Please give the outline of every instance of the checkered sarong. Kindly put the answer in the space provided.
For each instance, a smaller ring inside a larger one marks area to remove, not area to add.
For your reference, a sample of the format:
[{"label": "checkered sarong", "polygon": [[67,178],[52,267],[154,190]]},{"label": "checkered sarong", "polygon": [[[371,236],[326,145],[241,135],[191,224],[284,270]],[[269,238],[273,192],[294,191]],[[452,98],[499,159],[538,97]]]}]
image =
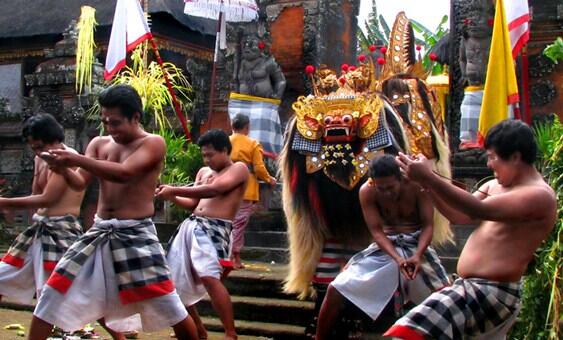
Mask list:
[{"label": "checkered sarong", "polygon": [[477,136],[479,124],[479,119],[484,90],[477,90],[467,89],[464,93],[464,98],[461,104],[460,133],[460,142],[468,144],[477,144]]},{"label": "checkered sarong", "polygon": [[168,248],[172,245],[174,239],[178,234],[184,224],[190,221],[194,221],[198,224],[195,228],[196,231],[201,230],[208,236],[217,252],[218,259],[221,264],[225,266],[231,266],[230,255],[230,244],[231,240],[230,237],[232,229],[232,223],[226,220],[205,217],[193,215],[190,215],[187,220],[178,227],[168,243]]},{"label": "checkered sarong", "polygon": [[[276,155],[281,151],[283,145],[282,130],[278,111],[279,105],[279,101],[266,98],[247,96],[232,93],[228,105],[229,118],[232,119],[239,113],[247,115],[250,120],[250,128],[249,137],[255,139],[262,145],[264,152]],[[247,99],[237,99],[243,97]],[[278,104],[273,103],[278,101]]]},{"label": "checkered sarong", "polygon": [[24,267],[24,260],[29,249],[36,238],[40,239],[43,259],[43,267],[47,270],[51,271],[67,250],[82,234],[82,227],[74,216],[69,215],[56,217],[50,217],[34,214],[33,219],[34,223],[24,231],[18,235],[5,255],[3,256],[2,261],[19,268]]},{"label": "checkered sarong", "polygon": [[[416,303],[421,302],[431,294],[449,285],[449,281],[445,270],[441,264],[437,254],[432,247],[428,247],[421,258],[420,267],[420,272],[414,280],[406,280],[400,272],[398,265],[386,252],[379,247],[377,243],[372,243],[369,247],[355,255],[348,263],[345,270],[340,273],[331,284],[344,296],[373,319],[377,319],[392,298],[395,303],[395,311],[398,316],[403,315],[403,307],[408,301]],[[406,259],[414,255],[418,247],[418,241],[421,231],[412,232],[386,236],[392,242],[398,254]]]},{"label": "checkered sarong", "polygon": [[120,220],[116,219],[104,220],[96,217],[94,225],[71,246],[57,265],[47,284],[63,294],[67,292],[75,278],[79,275],[83,265],[89,257],[95,253],[96,249],[104,244],[109,243],[113,264],[113,269],[117,278],[120,299],[123,304],[136,302],[168,294],[174,291],[174,286],[170,278],[170,273],[165,258],[163,249],[157,237],[154,225],[149,218],[142,220]]},{"label": "checkered sarong", "polygon": [[476,278],[464,279],[460,278],[455,281],[453,285],[433,294],[395,323],[384,335],[404,339],[424,339],[423,335],[440,340],[463,339],[470,337],[478,337],[484,339],[490,339],[497,338],[491,334],[505,333],[514,321],[519,310],[520,296],[520,283],[502,283]]}]

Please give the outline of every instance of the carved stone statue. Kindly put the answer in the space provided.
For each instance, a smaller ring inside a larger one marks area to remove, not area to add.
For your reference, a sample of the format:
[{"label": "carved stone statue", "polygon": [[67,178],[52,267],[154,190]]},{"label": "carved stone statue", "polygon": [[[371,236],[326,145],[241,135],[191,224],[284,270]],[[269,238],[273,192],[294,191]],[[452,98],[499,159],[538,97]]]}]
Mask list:
[{"label": "carved stone statue", "polygon": [[242,44],[241,48],[242,54],[240,65],[236,71],[235,77],[238,81],[238,85],[237,92],[258,97],[281,99],[286,86],[286,79],[280,67],[272,56],[264,53],[260,47],[261,42],[255,35],[247,35],[242,40]]},{"label": "carved stone statue", "polygon": [[492,34],[492,22],[494,15],[494,3],[490,0],[472,0],[468,5],[469,9],[466,18],[464,18],[465,30],[462,36],[459,59],[463,78],[469,86],[479,86],[485,84],[486,73]]},{"label": "carved stone statue", "polygon": [[494,15],[494,1],[490,0],[471,0],[464,3],[465,11],[465,16],[463,16],[463,29],[461,42],[459,59],[461,74],[465,85],[464,98],[461,104],[460,135],[460,149],[468,149],[478,147],[478,129],[479,117],[482,104],[489,54],[489,50],[492,36],[492,30]]}]

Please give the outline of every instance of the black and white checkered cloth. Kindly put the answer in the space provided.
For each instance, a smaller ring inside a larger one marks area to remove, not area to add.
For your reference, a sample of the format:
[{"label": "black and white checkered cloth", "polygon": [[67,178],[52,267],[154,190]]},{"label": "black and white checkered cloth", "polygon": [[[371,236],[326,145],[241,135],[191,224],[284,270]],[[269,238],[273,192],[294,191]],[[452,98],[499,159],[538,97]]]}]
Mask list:
[{"label": "black and white checkered cloth", "polygon": [[[202,229],[210,239],[217,252],[219,263],[224,264],[230,261],[230,239],[232,228],[232,223],[226,220],[203,217],[201,216],[192,215],[188,217],[188,221],[196,221],[197,223],[196,229]],[[168,248],[172,245],[173,241],[183,224],[183,222],[176,230],[172,236],[168,244]]]},{"label": "black and white checkered cloth", "polygon": [[278,111],[279,105],[270,102],[235,99],[230,98],[228,105],[229,116],[231,120],[239,113],[247,115],[250,120],[250,128],[249,137],[258,141],[262,146],[265,152],[277,155],[281,151],[283,144],[282,130]]},{"label": "black and white checkered cloth", "polygon": [[40,239],[45,270],[52,270],[57,262],[61,259],[67,250],[82,234],[82,228],[75,216],[70,215],[57,217],[49,217],[36,214],[33,217],[34,223],[20,234],[16,238],[7,252],[2,259],[2,261],[20,268],[24,266],[24,260],[29,249],[36,238]]},{"label": "black and white checkered cloth", "polygon": [[433,339],[444,340],[462,339],[489,334],[500,328],[506,327],[508,323],[513,322],[519,310],[520,298],[520,283],[500,283],[476,278],[464,279],[460,278],[455,281],[453,285],[433,294],[399,320],[383,335],[405,339],[423,339],[423,335]]},{"label": "black and white checkered cloth", "polygon": [[[163,249],[159,241],[151,219],[137,220],[102,220],[97,218],[93,226],[70,247],[56,267],[47,284],[62,293],[66,293],[73,281],[80,272],[82,267],[86,261],[95,251],[99,247],[108,241],[115,274],[117,278],[120,295],[127,296],[127,290],[143,291],[147,298],[166,294],[174,289],[170,279],[170,273],[165,258]],[[126,296],[122,301],[127,302]],[[153,290],[152,294],[146,291]]]},{"label": "black and white checkered cloth", "polygon": [[[367,139],[365,146],[371,151],[376,151],[389,146],[393,143],[392,142],[385,118],[385,114],[381,113],[379,119],[378,129],[376,131],[372,136]],[[291,149],[295,151],[316,154],[321,152],[322,144],[321,139],[315,140],[311,140],[304,137],[297,130],[294,135],[291,146]]]},{"label": "black and white checkered cloth", "polygon": [[477,143],[480,111],[481,109],[483,97],[483,90],[478,91],[465,91],[463,100],[461,104],[460,131],[460,141],[468,143]]}]

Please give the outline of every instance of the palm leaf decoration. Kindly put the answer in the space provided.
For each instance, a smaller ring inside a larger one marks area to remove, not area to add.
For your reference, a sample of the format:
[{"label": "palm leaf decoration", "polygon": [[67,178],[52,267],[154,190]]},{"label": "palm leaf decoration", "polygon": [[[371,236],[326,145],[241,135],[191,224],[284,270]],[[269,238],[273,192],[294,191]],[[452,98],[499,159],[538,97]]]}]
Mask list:
[{"label": "palm leaf decoration", "polygon": [[96,47],[94,39],[94,33],[97,23],[95,19],[95,9],[88,6],[81,6],[81,14],[77,26],[78,32],[78,36],[76,54],[76,65],[75,69],[76,75],[75,87],[78,94],[81,94],[85,86],[89,91],[91,90],[92,76],[92,67],[94,60],[94,51]]}]

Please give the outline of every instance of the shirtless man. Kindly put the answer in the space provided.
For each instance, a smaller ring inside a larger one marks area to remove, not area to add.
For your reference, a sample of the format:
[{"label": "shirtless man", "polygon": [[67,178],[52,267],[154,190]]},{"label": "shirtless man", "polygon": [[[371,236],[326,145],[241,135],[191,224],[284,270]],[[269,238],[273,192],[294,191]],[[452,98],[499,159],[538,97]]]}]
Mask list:
[{"label": "shirtless man", "polygon": [[495,179],[486,183],[472,195],[442,179],[433,173],[427,160],[421,156],[413,159],[401,154],[398,158],[401,167],[409,178],[424,187],[431,195],[438,209],[454,224],[481,223],[468,240],[460,256],[457,269],[460,278],[455,281],[452,286],[432,295],[402,318],[388,331],[385,335],[406,339],[424,339],[425,337],[443,339],[477,338],[482,339],[503,339],[514,322],[519,311],[520,293],[520,281],[536,249],[549,234],[555,224],[557,204],[555,193],[544,181],[533,165],[537,148],[532,130],[524,123],[514,120],[506,120],[492,127],[485,139],[485,147],[488,157],[487,165],[494,171]]},{"label": "shirtless man", "polygon": [[197,174],[194,187],[174,187],[166,185],[160,186],[156,192],[156,197],[168,200],[193,212],[193,214],[180,225],[170,243],[167,256],[174,281],[177,285],[178,292],[183,302],[187,305],[197,324],[200,337],[205,337],[205,330],[196,313],[194,305],[208,293],[212,303],[224,326],[226,339],[236,339],[232,305],[229,294],[221,281],[223,274],[223,267],[232,268],[229,253],[232,223],[241,203],[249,175],[248,167],[242,162],[233,163],[230,157],[231,144],[226,133],[220,130],[210,130],[200,137],[199,142],[205,165]]},{"label": "shirtless man", "polygon": [[41,157],[41,153],[53,149],[63,149],[74,154],[76,151],[64,145],[64,131],[61,125],[49,114],[37,114],[24,122],[22,134],[35,154],[35,168],[32,186],[32,192],[31,196],[12,198],[0,198],[0,209],[38,209],[33,217],[34,223],[18,236],[0,262],[0,297],[5,296],[19,303],[26,304],[32,301],[34,294],[39,298],[44,285],[55,266],[69,247],[82,233],[82,228],[77,219],[84,194],[84,190],[73,190],[67,184],[64,177],[51,170]]},{"label": "shirtless man", "polygon": [[369,171],[370,178],[360,189],[359,195],[364,217],[375,242],[352,258],[344,269],[329,286],[319,315],[315,339],[320,340],[331,338],[331,328],[335,323],[344,304],[343,298],[347,299],[372,318],[375,321],[397,291],[401,292],[401,301],[421,302],[433,292],[444,287],[448,284],[447,274],[441,265],[436,253],[430,246],[433,233],[433,206],[429,198],[415,185],[402,177],[399,166],[392,155],[383,155],[371,161]]},{"label": "shirtless man", "polygon": [[72,186],[83,189],[94,175],[99,178],[101,188],[95,224],[69,248],[50,277],[36,306],[30,332],[30,339],[46,339],[53,324],[65,330],[75,330],[90,322],[103,318],[108,327],[116,331],[127,331],[141,328],[147,332],[172,325],[179,339],[196,339],[196,330],[175,290],[155,228],[150,218],[154,214],[153,197],[165,153],[165,144],[162,138],[145,132],[139,124],[142,114],[142,102],[136,91],[128,85],[117,85],[107,89],[100,94],[101,120],[109,136],[97,137],[88,145],[85,156],[62,150],[50,150],[50,165],[58,167],[80,167],[76,172],[67,168],[61,172]]}]

